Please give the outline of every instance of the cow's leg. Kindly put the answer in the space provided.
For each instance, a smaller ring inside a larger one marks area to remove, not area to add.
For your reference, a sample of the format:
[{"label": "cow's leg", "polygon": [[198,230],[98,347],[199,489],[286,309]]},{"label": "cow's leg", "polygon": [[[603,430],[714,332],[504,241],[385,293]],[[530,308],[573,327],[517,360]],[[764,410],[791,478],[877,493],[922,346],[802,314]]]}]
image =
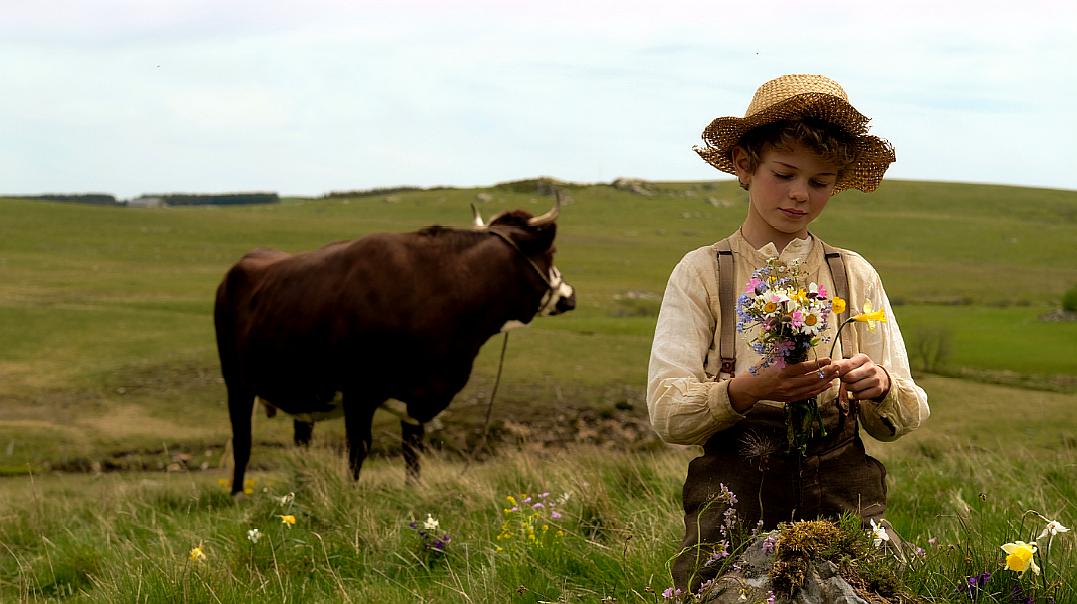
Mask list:
[{"label": "cow's leg", "polygon": [[252,437],[251,418],[254,406],[254,395],[234,388],[228,388],[228,402],[229,412],[232,428],[232,444],[234,464],[231,494],[234,496],[243,493],[245,472],[250,457]]},{"label": "cow's leg", "polygon": [[294,441],[295,445],[304,447],[309,446],[311,440],[314,423],[296,419],[293,421],[294,431]]},{"label": "cow's leg", "polygon": [[424,450],[423,440],[425,431],[423,423],[401,420],[403,454],[406,466],[406,482],[410,485],[417,483],[420,476],[420,455]]},{"label": "cow's leg", "polygon": [[346,392],[343,400],[346,435],[346,439],[348,444],[349,464],[354,479],[358,480],[360,470],[365,459],[370,450],[372,442],[372,422],[374,413],[382,401],[373,401],[350,397]]}]

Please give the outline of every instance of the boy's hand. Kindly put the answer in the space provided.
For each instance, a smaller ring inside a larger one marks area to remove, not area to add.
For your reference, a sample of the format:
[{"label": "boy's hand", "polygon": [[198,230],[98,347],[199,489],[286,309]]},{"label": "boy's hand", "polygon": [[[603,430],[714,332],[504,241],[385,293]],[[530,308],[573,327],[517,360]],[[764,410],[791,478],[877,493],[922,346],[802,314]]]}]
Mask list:
[{"label": "boy's hand", "polygon": [[876,365],[867,355],[860,353],[848,359],[841,359],[832,363],[837,369],[837,374],[841,381],[843,391],[847,391],[853,399],[881,401],[889,391],[891,384],[888,373],[880,366]]},{"label": "boy's hand", "polygon": [[760,400],[768,400],[787,402],[805,399],[817,396],[831,387],[831,382],[838,374],[838,366],[832,363],[829,357],[786,366],[781,369],[771,367],[759,370],[755,375],[745,374],[734,377],[729,384],[729,396],[734,410],[742,414]]}]

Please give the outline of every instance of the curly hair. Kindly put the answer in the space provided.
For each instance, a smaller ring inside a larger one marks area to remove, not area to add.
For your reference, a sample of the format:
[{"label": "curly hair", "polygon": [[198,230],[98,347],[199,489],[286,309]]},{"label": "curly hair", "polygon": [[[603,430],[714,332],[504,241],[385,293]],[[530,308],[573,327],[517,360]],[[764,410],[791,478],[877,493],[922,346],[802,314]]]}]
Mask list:
[{"label": "curly hair", "polygon": [[[857,147],[854,138],[841,129],[830,123],[810,118],[801,118],[779,121],[757,127],[744,134],[737,144],[747,152],[749,173],[754,173],[760,164],[760,157],[765,148],[770,147],[787,151],[797,144],[802,145],[825,160],[836,165],[839,178],[847,168],[855,162],[857,155]],[[742,183],[741,187],[747,189],[746,185]]]}]

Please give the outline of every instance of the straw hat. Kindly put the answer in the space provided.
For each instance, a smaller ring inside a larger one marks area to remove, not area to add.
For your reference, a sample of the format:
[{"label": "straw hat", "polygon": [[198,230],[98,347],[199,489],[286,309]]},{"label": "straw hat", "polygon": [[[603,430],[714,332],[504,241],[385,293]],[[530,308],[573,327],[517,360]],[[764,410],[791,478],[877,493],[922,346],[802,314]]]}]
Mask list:
[{"label": "straw hat", "polygon": [[847,94],[838,83],[822,75],[792,74],[778,77],[763,84],[756,92],[743,117],[722,117],[714,119],[704,130],[702,137],[706,145],[692,148],[708,163],[724,172],[735,174],[731,150],[749,130],[759,126],[790,118],[809,117],[833,124],[851,136],[855,147],[855,160],[842,174],[834,186],[834,194],[850,187],[869,192],[876,189],[890,163],[896,160],[893,148],[886,140],[867,134],[869,119],[854,108],[848,101]]}]

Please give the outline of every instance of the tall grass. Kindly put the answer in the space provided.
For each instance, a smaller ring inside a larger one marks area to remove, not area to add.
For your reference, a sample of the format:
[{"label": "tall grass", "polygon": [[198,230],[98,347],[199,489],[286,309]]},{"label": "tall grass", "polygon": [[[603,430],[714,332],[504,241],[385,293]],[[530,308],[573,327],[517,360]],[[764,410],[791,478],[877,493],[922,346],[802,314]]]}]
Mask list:
[{"label": "tall grass", "polygon": [[[251,494],[235,504],[212,475],[176,474],[24,477],[0,482],[5,503],[0,520],[0,600],[96,602],[218,601],[471,602],[661,602],[661,592],[672,584],[667,567],[681,536],[680,483],[692,451],[676,449],[643,455],[584,448],[547,454],[507,452],[494,462],[469,467],[436,455],[428,458],[424,482],[405,488],[400,460],[372,460],[358,485],[351,482],[339,452],[317,447],[287,454],[280,472],[256,475]],[[1001,569],[1003,542],[1033,539],[1044,523],[1024,513],[1031,509],[1073,524],[1073,449],[1036,455],[955,447],[942,460],[928,464],[917,454],[890,460],[891,475],[901,476],[892,492],[888,518],[905,537],[926,550],[905,573],[909,588],[922,601],[957,602],[969,600],[959,589],[966,577],[989,571],[995,577],[978,597],[984,602],[1007,602],[1017,574]],[[499,539],[511,495],[517,502],[547,491],[552,499],[568,492],[560,520],[543,519],[565,533],[563,537],[511,543]],[[1058,603],[1077,600],[1075,539],[1072,533],[1056,537],[1046,574]],[[424,521],[429,514],[440,523],[438,532],[451,536],[441,555],[429,557],[410,521]],[[191,560],[191,549],[201,546],[206,560]],[[253,527],[264,535],[256,544],[246,537]],[[280,521],[286,513],[296,517],[294,528]]]}]

